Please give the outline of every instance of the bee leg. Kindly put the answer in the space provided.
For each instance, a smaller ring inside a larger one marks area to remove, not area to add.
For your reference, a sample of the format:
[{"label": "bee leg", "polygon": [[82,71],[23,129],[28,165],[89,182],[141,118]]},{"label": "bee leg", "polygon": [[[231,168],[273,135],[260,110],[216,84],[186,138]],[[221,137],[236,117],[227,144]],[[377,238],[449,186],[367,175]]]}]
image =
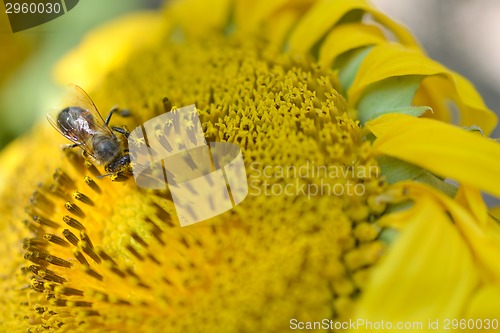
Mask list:
[{"label": "bee leg", "polygon": [[121,127],[117,127],[113,126],[111,129],[114,131],[115,131],[123,135],[127,138],[129,137],[130,133],[129,131]]},{"label": "bee leg", "polygon": [[118,108],[118,106],[114,106],[110,111],[107,117],[106,116],[105,124],[108,125],[109,125],[109,123],[113,114],[116,113],[123,117],[127,117],[131,115],[131,114],[130,110],[124,109],[123,110]]},{"label": "bee leg", "polygon": [[65,144],[61,145],[61,147],[63,150],[72,149],[80,146],[80,144],[75,143],[73,144]]}]

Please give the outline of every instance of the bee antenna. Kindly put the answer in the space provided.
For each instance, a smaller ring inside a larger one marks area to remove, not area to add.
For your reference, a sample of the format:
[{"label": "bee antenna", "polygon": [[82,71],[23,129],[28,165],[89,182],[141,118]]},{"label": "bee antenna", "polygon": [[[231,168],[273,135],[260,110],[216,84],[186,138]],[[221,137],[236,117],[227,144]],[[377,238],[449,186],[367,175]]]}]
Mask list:
[{"label": "bee antenna", "polygon": [[97,177],[95,178],[102,179],[106,177],[111,176],[114,174],[112,173],[107,173],[107,174],[95,176]]}]

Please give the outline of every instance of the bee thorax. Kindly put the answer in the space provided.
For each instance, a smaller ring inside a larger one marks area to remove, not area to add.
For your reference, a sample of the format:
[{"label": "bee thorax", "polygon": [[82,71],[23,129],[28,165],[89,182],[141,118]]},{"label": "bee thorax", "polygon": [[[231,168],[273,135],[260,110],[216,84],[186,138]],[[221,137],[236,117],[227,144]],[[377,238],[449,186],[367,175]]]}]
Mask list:
[{"label": "bee thorax", "polygon": [[93,140],[94,157],[99,163],[106,164],[114,160],[119,153],[120,153],[121,149],[119,142],[108,137],[103,135],[95,135],[92,140]]}]

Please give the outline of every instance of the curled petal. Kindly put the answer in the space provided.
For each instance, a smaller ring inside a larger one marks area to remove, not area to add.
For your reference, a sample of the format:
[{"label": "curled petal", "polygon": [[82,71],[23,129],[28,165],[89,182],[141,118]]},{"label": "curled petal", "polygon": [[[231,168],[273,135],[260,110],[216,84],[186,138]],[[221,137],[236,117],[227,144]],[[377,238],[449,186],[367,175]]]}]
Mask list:
[{"label": "curled petal", "polygon": [[471,133],[456,127],[433,119],[419,118],[401,114],[387,114],[367,123],[367,127],[377,138],[374,144],[374,148],[378,154],[388,155],[422,167],[443,177],[451,178],[465,184],[472,184],[476,187],[492,194],[500,197],[500,167],[498,163],[500,159],[500,144],[478,135]]},{"label": "curled petal", "polygon": [[[366,89],[372,84],[376,83],[388,78],[411,75],[416,75],[427,77],[421,87],[422,93],[417,92],[419,104],[428,105],[435,111],[437,118],[448,121],[452,116],[448,114],[443,115],[443,112],[450,112],[449,107],[442,104],[449,100],[455,102],[456,106],[460,108],[460,125],[465,126],[477,125],[487,134],[491,133],[497,122],[497,116],[487,108],[479,95],[471,84],[458,74],[451,71],[426,56],[419,50],[406,48],[400,45],[392,44],[382,44],[374,47],[366,57],[361,65],[353,83],[348,92],[349,101],[352,106],[357,105]],[[439,93],[434,92],[437,88]]]}]

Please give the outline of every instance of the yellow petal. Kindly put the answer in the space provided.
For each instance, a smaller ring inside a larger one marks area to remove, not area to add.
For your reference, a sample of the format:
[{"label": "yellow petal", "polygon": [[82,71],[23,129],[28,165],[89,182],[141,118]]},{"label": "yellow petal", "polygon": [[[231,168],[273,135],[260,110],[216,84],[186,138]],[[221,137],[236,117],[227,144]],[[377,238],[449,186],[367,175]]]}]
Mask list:
[{"label": "yellow petal", "polygon": [[499,206],[492,208],[490,211],[491,215],[497,219],[498,220],[500,220],[500,206]]},{"label": "yellow petal", "polygon": [[385,42],[386,41],[383,32],[378,27],[359,23],[349,23],[340,25],[333,30],[325,39],[320,48],[319,59],[320,64],[326,67],[330,67],[338,56],[346,52],[363,46],[374,45]]},{"label": "yellow petal", "polygon": [[419,103],[435,108],[439,111],[438,118],[443,119],[452,119],[449,115],[442,115],[448,108],[436,101],[443,103],[449,99],[453,100],[460,109],[460,125],[465,126],[478,125],[487,135],[494,129],[497,121],[496,115],[487,108],[481,98],[470,83],[458,74],[451,71],[440,64],[432,60],[416,49],[410,49],[394,44],[382,44],[373,48],[364,60],[348,93],[350,105],[355,106],[369,85],[391,77],[410,75],[433,76],[442,76],[437,78],[426,78],[422,86],[425,91],[417,95]]},{"label": "yellow petal", "polygon": [[391,228],[397,230],[402,230],[412,218],[413,212],[410,208],[409,210],[404,210],[383,215],[378,221],[378,225],[385,228]]},{"label": "yellow petal", "polygon": [[471,301],[466,313],[465,318],[484,319],[497,320],[496,329],[494,329],[495,324],[491,325],[491,329],[486,329],[487,321],[482,320],[483,328],[479,331],[484,332],[498,332],[500,317],[500,285],[486,285],[477,292],[475,294]]},{"label": "yellow petal", "polygon": [[253,0],[247,1],[241,0],[236,2],[235,15],[235,19],[238,23],[238,29],[245,32],[254,31],[260,27],[261,27],[263,22],[269,19],[279,18],[283,13],[292,12],[302,13],[307,10],[307,8],[313,4],[317,0],[276,0],[272,1],[264,0]]},{"label": "yellow petal", "polygon": [[[166,1],[166,11],[168,15],[167,20],[174,20],[175,24],[179,25],[185,34],[199,34],[211,29],[217,29],[221,30],[228,22],[231,7],[230,4],[231,0],[218,0],[214,1],[196,0],[184,0],[180,1]],[[190,13],[190,15],[186,15],[186,13]]]},{"label": "yellow petal", "polygon": [[[472,257],[460,235],[440,206],[431,199],[423,197],[410,209],[413,213],[406,227],[397,240],[391,247],[386,257],[376,270],[362,297],[355,317],[373,322],[383,321],[394,323],[394,329],[397,321],[420,321],[426,326],[429,319],[444,318],[453,318],[460,315],[470,295],[477,283],[477,277]],[[404,330],[410,332],[426,332],[427,326]]]},{"label": "yellow petal", "polygon": [[399,39],[401,43],[411,47],[419,47],[415,40],[407,29],[393,21],[380,12],[371,7],[365,0],[338,0],[336,1],[319,1],[308,11],[297,25],[290,37],[289,42],[291,52],[297,52],[301,53],[309,51],[313,46],[317,42],[327,34],[329,30],[343,18],[348,13],[355,10],[360,10],[366,12],[371,13],[375,20],[379,21],[383,25],[392,31]]},{"label": "yellow petal", "polygon": [[292,28],[296,23],[301,16],[301,12],[297,10],[291,9],[279,13],[279,14],[274,15],[270,18],[272,26],[268,34],[267,38],[269,38],[269,47],[275,47],[281,50],[283,48],[285,40],[287,36]]},{"label": "yellow petal", "polygon": [[154,44],[162,36],[160,27],[167,23],[160,13],[152,11],[143,11],[121,17],[89,33],[78,48],[65,55],[57,65],[54,73],[56,80],[62,84],[74,83],[83,87],[87,90],[92,90],[95,85],[109,73],[123,64],[135,50]]},{"label": "yellow petal", "polygon": [[477,222],[483,227],[487,225],[489,217],[488,214],[488,210],[479,190],[470,186],[462,185],[459,190],[455,199],[460,205],[468,210],[474,217]]},{"label": "yellow petal", "polygon": [[[485,224],[478,220],[463,207],[455,201],[442,193],[424,184],[413,182],[402,182],[393,186],[396,188],[402,188],[407,195],[417,201],[423,198],[431,197],[433,202],[441,205],[441,209],[448,212],[463,238],[468,245],[478,268],[481,273],[481,278],[483,282],[489,282],[500,283],[500,265],[498,265],[498,258],[500,258],[500,226],[490,218]],[[474,202],[467,204],[473,206],[479,206]],[[483,199],[476,198],[472,198],[473,201]]]},{"label": "yellow petal", "polygon": [[461,183],[468,184],[500,197],[500,147],[498,143],[448,124],[433,119],[421,118],[415,118],[411,116],[400,114],[386,114],[372,121],[368,122],[366,126],[377,138],[373,145],[377,153],[395,157],[407,162],[420,166],[443,177],[455,179]]},{"label": "yellow petal", "polygon": [[[490,219],[487,226],[481,229],[477,222],[461,207],[457,205],[449,205],[449,211],[462,234],[468,243],[476,259],[479,270],[481,272],[482,280],[488,282],[493,282],[500,285],[500,265],[498,265],[498,258],[500,258],[500,226],[495,222]],[[447,198],[447,200],[452,200]]]}]

